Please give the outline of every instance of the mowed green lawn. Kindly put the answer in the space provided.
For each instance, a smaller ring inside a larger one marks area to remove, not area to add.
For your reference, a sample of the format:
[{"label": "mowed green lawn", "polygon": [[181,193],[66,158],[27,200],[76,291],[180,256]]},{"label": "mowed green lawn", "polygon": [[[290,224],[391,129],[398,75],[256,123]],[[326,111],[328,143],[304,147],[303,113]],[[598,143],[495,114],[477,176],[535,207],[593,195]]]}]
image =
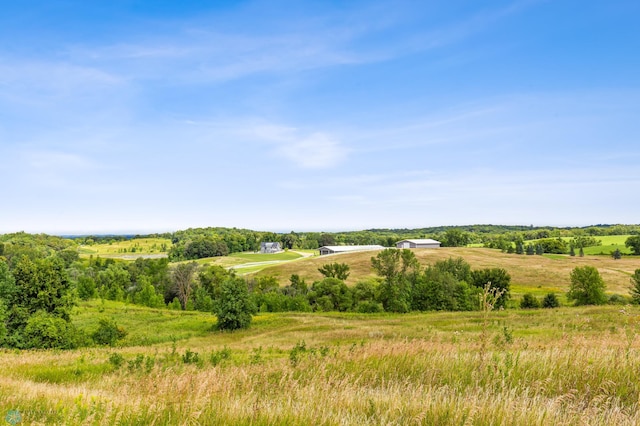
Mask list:
[{"label": "mowed green lawn", "polygon": [[285,261],[297,259],[302,257],[302,255],[298,253],[291,251],[282,251],[284,252],[268,254],[247,252],[237,253],[233,253],[229,255],[231,257],[241,259],[247,262],[256,262],[279,261]]},{"label": "mowed green lawn", "polygon": [[274,264],[286,263],[303,258],[302,254],[292,251],[279,252],[281,253],[266,254],[251,252],[247,252],[233,253],[227,256],[222,256],[206,258],[196,260],[197,263],[204,266],[211,265],[217,265],[228,269],[232,268],[241,274],[253,273],[258,272],[265,268]]}]

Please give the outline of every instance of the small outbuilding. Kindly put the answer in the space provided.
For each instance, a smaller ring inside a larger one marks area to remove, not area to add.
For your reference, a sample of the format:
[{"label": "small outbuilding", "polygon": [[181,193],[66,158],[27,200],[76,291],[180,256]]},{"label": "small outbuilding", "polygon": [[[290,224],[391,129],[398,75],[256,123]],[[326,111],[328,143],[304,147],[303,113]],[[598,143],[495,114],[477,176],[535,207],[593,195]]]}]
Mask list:
[{"label": "small outbuilding", "polygon": [[278,253],[283,251],[279,242],[261,242],[260,245],[260,253]]},{"label": "small outbuilding", "polygon": [[441,246],[441,242],[431,239],[406,239],[396,243],[396,247],[399,249],[425,248],[438,248]]},{"label": "small outbuilding", "polygon": [[351,252],[364,251],[384,250],[385,247],[378,245],[346,245],[344,246],[324,246],[319,248],[320,255],[325,255],[343,253]]}]

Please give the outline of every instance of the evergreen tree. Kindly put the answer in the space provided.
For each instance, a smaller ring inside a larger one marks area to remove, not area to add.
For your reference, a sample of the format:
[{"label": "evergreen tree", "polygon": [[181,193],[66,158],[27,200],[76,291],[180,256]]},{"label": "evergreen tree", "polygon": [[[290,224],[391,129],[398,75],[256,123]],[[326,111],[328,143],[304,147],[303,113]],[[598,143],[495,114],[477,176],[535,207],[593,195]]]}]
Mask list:
[{"label": "evergreen tree", "polygon": [[520,255],[524,254],[524,246],[522,242],[520,241],[519,240],[516,244],[516,254],[520,254]]},{"label": "evergreen tree", "polygon": [[613,259],[617,260],[622,258],[622,254],[620,250],[617,247],[616,250],[612,252],[611,256],[612,256]]},{"label": "evergreen tree", "polygon": [[534,246],[530,244],[526,246],[526,254],[529,255],[534,255],[535,253]]},{"label": "evergreen tree", "polygon": [[580,247],[579,252],[579,257],[584,257],[584,252],[583,247]]},{"label": "evergreen tree", "polygon": [[557,296],[553,293],[548,293],[544,298],[542,303],[542,307],[545,308],[555,308],[560,306],[559,300],[558,300]]}]

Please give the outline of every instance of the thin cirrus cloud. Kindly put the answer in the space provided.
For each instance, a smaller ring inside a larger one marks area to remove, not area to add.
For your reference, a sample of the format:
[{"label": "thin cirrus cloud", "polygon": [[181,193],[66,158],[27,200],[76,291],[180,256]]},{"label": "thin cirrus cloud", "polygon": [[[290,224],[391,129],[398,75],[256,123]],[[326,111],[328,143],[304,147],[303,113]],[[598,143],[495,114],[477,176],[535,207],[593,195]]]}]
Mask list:
[{"label": "thin cirrus cloud", "polygon": [[251,135],[269,146],[272,155],[285,159],[301,169],[323,169],[335,167],[346,161],[350,150],[336,138],[324,132],[314,132],[306,133],[298,128],[266,124],[262,124],[252,127]]},{"label": "thin cirrus cloud", "polygon": [[[526,9],[532,1],[518,1],[503,7],[491,9],[442,25],[417,30],[412,35],[391,35],[387,33],[408,17],[395,7],[385,11],[390,17],[360,11],[331,19],[312,19],[305,17],[298,23],[282,22],[281,26],[264,31],[210,30],[211,26],[216,26],[216,18],[179,21],[154,37],[129,35],[129,40],[102,46],[71,45],[59,53],[70,61],[115,73],[126,79],[170,80],[185,83],[222,82],[262,73],[287,73],[339,66],[383,62],[396,57],[459,43],[486,29],[493,23]],[[371,17],[371,21],[365,21],[360,15]]]}]

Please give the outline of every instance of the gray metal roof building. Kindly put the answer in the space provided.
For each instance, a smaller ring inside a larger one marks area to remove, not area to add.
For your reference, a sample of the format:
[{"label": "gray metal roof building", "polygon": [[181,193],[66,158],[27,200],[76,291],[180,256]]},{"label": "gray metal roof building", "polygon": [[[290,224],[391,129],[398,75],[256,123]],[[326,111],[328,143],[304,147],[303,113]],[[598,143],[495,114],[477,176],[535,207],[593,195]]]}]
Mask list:
[{"label": "gray metal roof building", "polygon": [[384,250],[385,247],[378,245],[352,245],[350,246],[324,246],[319,248],[320,255],[324,255],[341,253],[363,251]]},{"label": "gray metal roof building", "polygon": [[400,249],[421,248],[440,248],[441,242],[431,239],[406,239],[396,243],[396,247]]}]

